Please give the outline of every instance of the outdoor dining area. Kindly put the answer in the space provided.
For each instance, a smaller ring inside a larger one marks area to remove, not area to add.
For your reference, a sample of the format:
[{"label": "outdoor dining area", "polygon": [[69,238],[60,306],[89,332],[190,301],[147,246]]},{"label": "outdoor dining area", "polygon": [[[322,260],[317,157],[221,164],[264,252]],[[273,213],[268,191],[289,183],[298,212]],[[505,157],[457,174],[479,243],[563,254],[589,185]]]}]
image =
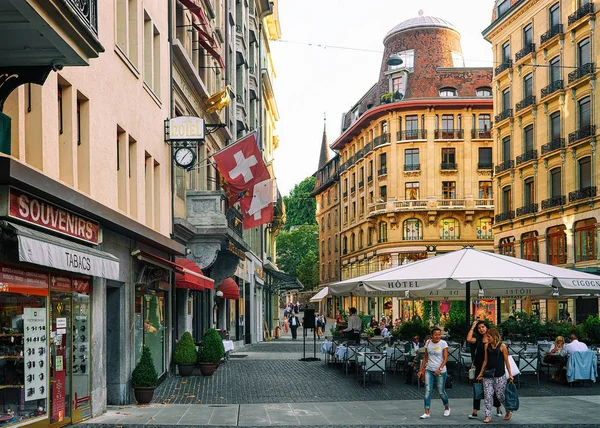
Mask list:
[{"label": "outdoor dining area", "polygon": [[[471,248],[461,250],[349,279],[328,286],[327,293],[336,296],[391,296],[401,299],[438,300],[466,300],[465,322],[469,325],[473,322],[470,313],[470,299],[489,297],[522,298],[529,296],[538,296],[550,299],[565,296],[597,297],[600,293],[600,277],[586,273],[482,251]],[[343,336],[325,340],[320,346],[326,365],[337,368],[346,375],[355,375],[362,385],[375,382],[385,385],[387,376],[403,375],[402,379],[418,388],[422,385],[417,375],[425,352],[422,344],[412,344],[409,337],[371,337],[363,333],[358,342]],[[519,336],[504,339],[514,365],[512,369],[516,384],[540,385],[540,380],[549,382],[559,380],[561,374],[568,385],[577,386],[595,382],[600,364],[600,343],[578,344],[577,351],[551,353],[556,337]],[[445,332],[443,337],[449,345],[447,366],[452,380],[468,384],[472,360],[471,348],[464,338],[447,337]]]}]

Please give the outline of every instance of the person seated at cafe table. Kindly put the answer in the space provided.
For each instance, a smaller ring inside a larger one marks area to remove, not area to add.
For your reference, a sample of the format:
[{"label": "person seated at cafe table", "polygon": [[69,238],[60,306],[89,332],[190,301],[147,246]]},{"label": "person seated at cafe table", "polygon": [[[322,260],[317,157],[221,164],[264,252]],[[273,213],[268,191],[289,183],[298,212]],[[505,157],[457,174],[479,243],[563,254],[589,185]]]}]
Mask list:
[{"label": "person seated at cafe table", "polygon": [[381,330],[381,335],[382,337],[386,337],[391,335],[391,333],[386,325],[382,325]]},{"label": "person seated at cafe table", "polygon": [[566,368],[565,370],[567,352],[564,339],[562,336],[557,336],[555,340],[552,345],[551,349],[544,357],[544,363],[552,365],[556,368],[555,372],[553,373],[552,380],[561,383],[566,383]]},{"label": "person seated at cafe table", "polygon": [[573,333],[570,336],[570,340],[571,340],[569,344],[565,345],[565,348],[568,354],[572,353],[573,352],[579,352],[588,351],[588,346],[584,343],[579,341],[577,335]]},{"label": "person seated at cafe table", "polygon": [[418,335],[414,335],[411,339],[411,341],[405,344],[405,352],[412,355],[416,355],[418,349],[423,347],[424,346],[423,341],[420,341]]}]

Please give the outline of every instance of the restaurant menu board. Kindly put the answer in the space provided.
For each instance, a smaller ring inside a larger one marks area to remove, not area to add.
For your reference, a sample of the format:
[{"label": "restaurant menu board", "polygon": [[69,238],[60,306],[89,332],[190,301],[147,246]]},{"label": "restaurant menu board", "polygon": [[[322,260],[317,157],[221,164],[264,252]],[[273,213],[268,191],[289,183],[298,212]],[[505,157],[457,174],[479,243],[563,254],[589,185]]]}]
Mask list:
[{"label": "restaurant menu board", "polygon": [[47,381],[45,377],[47,372],[47,345],[48,341],[46,327],[46,309],[42,308],[23,308],[24,328],[24,345],[25,373],[24,385],[25,401],[29,401],[43,399],[47,398]]}]

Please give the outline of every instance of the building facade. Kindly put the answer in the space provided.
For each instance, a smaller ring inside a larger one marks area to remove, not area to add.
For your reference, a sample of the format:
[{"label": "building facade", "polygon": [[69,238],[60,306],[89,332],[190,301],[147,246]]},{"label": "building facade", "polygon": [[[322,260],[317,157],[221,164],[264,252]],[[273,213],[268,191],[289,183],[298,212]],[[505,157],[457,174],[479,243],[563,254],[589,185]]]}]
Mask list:
[{"label": "building facade", "polygon": [[[497,252],[515,257],[597,273],[600,265],[598,251],[599,218],[597,188],[598,184],[596,144],[596,126],[598,119],[596,81],[595,46],[600,40],[594,29],[595,3],[585,0],[572,1],[500,0],[495,3],[492,22],[482,33],[492,45],[495,67],[493,80],[494,104],[494,188],[496,200],[494,231],[494,245]],[[598,312],[598,298],[562,299],[549,300],[526,299],[512,302],[516,308],[538,313],[542,319],[565,320],[569,312],[575,322],[579,322]]]},{"label": "building facade", "polygon": [[[439,18],[420,16],[400,23],[384,37],[384,54],[378,81],[343,118],[342,133],[331,146],[339,155],[339,255],[341,279],[351,278],[472,245],[482,250],[493,251],[492,218],[493,214],[491,117],[492,111],[491,69],[465,68],[460,43],[460,35],[453,25]],[[360,299],[344,298],[343,307],[354,306],[366,313],[384,314],[395,318],[410,317],[413,306],[401,307],[397,298]],[[327,246],[320,213],[320,244]],[[316,191],[317,201],[328,194]],[[321,167],[317,175],[324,172]]]}]

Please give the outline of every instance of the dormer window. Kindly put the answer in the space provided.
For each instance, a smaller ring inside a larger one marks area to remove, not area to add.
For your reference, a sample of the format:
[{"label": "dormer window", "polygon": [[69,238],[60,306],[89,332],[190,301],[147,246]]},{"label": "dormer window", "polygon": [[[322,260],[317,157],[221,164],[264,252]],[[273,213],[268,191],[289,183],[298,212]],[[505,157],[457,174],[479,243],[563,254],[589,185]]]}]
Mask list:
[{"label": "dormer window", "polygon": [[498,18],[505,14],[510,8],[510,0],[502,0],[497,3],[497,18]]},{"label": "dormer window", "polygon": [[476,96],[479,97],[492,97],[492,89],[489,87],[482,87],[476,89]]},{"label": "dormer window", "polygon": [[440,89],[439,93],[440,97],[457,97],[457,90],[454,88],[450,87],[447,87]]}]

